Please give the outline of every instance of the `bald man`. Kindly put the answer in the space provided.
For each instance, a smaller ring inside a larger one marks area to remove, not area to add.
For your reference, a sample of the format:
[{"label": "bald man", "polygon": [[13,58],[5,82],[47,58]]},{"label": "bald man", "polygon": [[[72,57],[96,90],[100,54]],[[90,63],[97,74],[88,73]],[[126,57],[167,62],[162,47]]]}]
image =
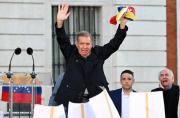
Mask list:
[{"label": "bald man", "polygon": [[166,118],[178,118],[178,110],[179,94],[179,87],[178,85],[174,85],[174,76],[172,70],[171,70],[167,68],[164,68],[166,69],[161,70],[159,75],[160,87],[152,90],[153,91],[163,91],[164,102],[165,108],[165,114]]}]

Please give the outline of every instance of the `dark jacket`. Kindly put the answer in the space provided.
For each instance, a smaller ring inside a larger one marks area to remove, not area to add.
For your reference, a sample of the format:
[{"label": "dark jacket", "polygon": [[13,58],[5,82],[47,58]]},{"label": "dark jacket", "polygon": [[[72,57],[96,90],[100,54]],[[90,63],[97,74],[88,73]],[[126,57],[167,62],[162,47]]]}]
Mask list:
[{"label": "dark jacket", "polygon": [[165,90],[161,88],[157,88],[152,90],[153,91],[163,91],[164,102],[165,108],[165,114],[166,118],[178,118],[178,110],[179,94],[179,86],[175,85],[174,85],[170,88],[172,89]]},{"label": "dark jacket", "polygon": [[[118,89],[110,91],[109,94],[115,106],[118,111],[118,112],[121,117],[121,114],[122,110],[121,112],[122,106],[122,88],[120,89]],[[135,91],[133,90],[133,92],[137,92]]]},{"label": "dark jacket", "polygon": [[108,84],[103,69],[103,65],[105,60],[113,53],[118,50],[118,49],[120,45],[123,41],[126,36],[126,32],[128,29],[126,25],[125,29],[120,29],[119,27],[113,39],[108,43],[103,46],[96,46],[91,49],[91,54],[86,58],[84,58],[79,54],[77,49],[75,45],[71,45],[69,38],[66,34],[64,28],[56,28],[57,38],[57,40],[60,46],[60,48],[65,58],[66,62],[66,70],[64,76],[64,78],[58,91],[55,97],[55,101],[59,104],[66,103],[69,101],[77,102],[81,102],[81,99],[85,89],[86,88],[88,89],[89,97],[91,97],[99,93],[101,89],[97,86],[103,86],[107,88]]}]

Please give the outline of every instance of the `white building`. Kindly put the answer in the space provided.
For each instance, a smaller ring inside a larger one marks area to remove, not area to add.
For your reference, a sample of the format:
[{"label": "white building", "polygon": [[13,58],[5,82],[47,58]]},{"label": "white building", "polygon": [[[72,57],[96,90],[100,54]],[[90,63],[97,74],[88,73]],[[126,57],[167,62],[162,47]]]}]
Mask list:
[{"label": "white building", "polygon": [[[94,26],[100,36],[96,43],[102,45],[108,42],[113,36],[117,27],[110,24],[109,21],[110,17],[117,13],[116,6],[127,5],[133,6],[136,10],[136,21],[130,22],[128,24],[129,30],[128,35],[118,51],[111,56],[105,64],[104,69],[108,80],[110,84],[110,88],[114,89],[119,87],[119,76],[123,69],[132,69],[135,73],[135,78],[136,82],[134,88],[138,91],[149,91],[158,86],[158,74],[161,69],[167,66],[176,70],[177,72],[177,84],[180,84],[180,62],[180,48],[180,18],[179,16],[180,4],[178,0],[176,0],[177,4],[176,13],[178,15],[173,17],[177,19],[177,34],[168,34],[167,26],[169,22],[174,22],[167,19],[169,17],[167,12],[167,1],[163,0],[135,0],[131,1],[125,0],[51,0],[0,0],[0,56],[1,54],[0,63],[0,72],[7,72],[10,58],[15,48],[19,47],[23,49],[21,55],[15,55],[12,61],[12,72],[29,73],[32,71],[32,61],[31,56],[26,54],[26,49],[30,47],[35,50],[33,54],[35,59],[36,71],[38,74],[38,78],[42,81],[44,85],[51,85],[53,76],[53,49],[53,22],[55,18],[57,4],[67,3],[72,7],[84,8],[88,6],[93,7],[96,18],[95,17]],[[167,35],[174,35],[178,37],[171,42],[178,41],[176,45],[173,46],[178,48],[175,50],[177,62],[168,58],[169,52],[168,50],[172,48],[166,43],[170,42]],[[47,104],[49,93],[47,91],[51,92],[50,87],[46,87],[46,94],[44,94],[43,102]],[[70,25],[69,27],[70,33],[74,27]],[[72,19],[70,19],[70,23],[73,23]],[[74,16],[70,15],[75,18],[79,16]],[[73,9],[71,9],[71,13],[73,13]],[[172,62],[172,65],[167,64]],[[170,2],[176,2],[174,0]]]}]

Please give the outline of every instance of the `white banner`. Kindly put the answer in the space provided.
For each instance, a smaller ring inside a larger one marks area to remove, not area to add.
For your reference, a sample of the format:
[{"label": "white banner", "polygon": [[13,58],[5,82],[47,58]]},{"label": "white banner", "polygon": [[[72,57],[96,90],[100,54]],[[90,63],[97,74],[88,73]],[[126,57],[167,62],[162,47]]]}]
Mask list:
[{"label": "white banner", "polygon": [[[68,118],[120,118],[119,114],[114,105],[106,90],[104,89],[101,93],[89,99],[90,100],[86,103],[75,103],[69,102],[68,111]],[[53,106],[35,105],[34,112],[34,117],[32,118],[66,118],[65,115],[64,109],[63,105],[53,107]]]},{"label": "white banner", "polygon": [[120,117],[117,110],[116,109],[110,97],[109,96],[109,95],[105,89],[102,92],[94,97],[90,98],[89,102],[85,103],[75,103],[69,102],[68,117],[69,118],[120,118]]},{"label": "white banner", "polygon": [[130,95],[130,99],[129,104],[130,104],[129,108],[130,106],[130,110],[129,112],[130,118],[165,118],[164,102],[163,97],[163,93],[161,92],[139,92],[135,93],[131,93]]},{"label": "white banner", "polygon": [[66,118],[63,105],[55,106],[48,106],[40,105],[36,104],[34,110],[34,114],[33,118]]},{"label": "white banner", "polygon": [[94,112],[89,105],[91,104],[87,103],[75,103],[69,102],[68,114],[68,118],[97,118],[94,116]]},{"label": "white banner", "polygon": [[3,118],[4,116],[2,111],[0,111],[0,118]]}]

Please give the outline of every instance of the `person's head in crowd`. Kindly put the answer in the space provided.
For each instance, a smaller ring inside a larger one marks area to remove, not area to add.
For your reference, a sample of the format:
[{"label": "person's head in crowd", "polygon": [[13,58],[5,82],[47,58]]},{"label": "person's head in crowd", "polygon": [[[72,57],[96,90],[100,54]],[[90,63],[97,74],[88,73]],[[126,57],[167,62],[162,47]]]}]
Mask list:
[{"label": "person's head in crowd", "polygon": [[78,33],[77,36],[76,42],[76,46],[80,55],[85,58],[89,56],[91,54],[92,44],[92,37],[90,33],[86,31],[82,31]]},{"label": "person's head in crowd", "polygon": [[132,87],[135,80],[134,79],[134,73],[130,70],[125,70],[121,73],[120,82],[122,86],[122,89],[126,91],[132,91]]},{"label": "person's head in crowd", "polygon": [[171,88],[173,83],[174,83],[174,75],[172,71],[173,70],[171,70],[167,68],[166,68],[162,70],[161,70],[159,74],[159,76],[160,86],[165,89],[170,89]]}]

